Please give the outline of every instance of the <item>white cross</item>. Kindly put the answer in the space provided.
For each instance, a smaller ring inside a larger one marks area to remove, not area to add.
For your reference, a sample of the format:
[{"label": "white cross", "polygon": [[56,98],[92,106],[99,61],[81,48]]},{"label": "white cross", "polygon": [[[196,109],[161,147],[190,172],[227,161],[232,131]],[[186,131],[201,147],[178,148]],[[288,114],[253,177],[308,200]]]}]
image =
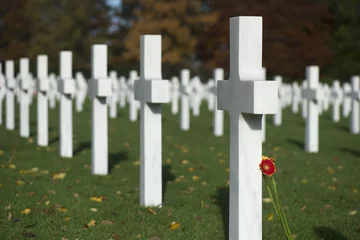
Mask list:
[{"label": "white cross", "polygon": [[157,206],[161,207],[162,203],[162,139],[161,109],[162,103],[169,103],[169,80],[162,80],[161,67],[161,35],[141,35],[140,76],[140,80],[135,81],[134,87],[135,93],[135,99],[141,102],[140,123],[140,200],[141,206]]},{"label": "white cross", "polygon": [[228,81],[223,80],[218,82],[217,93],[218,109],[229,110],[230,120],[230,198],[229,239],[234,240],[258,240],[262,239],[262,175],[259,169],[259,165],[262,155],[262,114],[276,114],[278,102],[278,89],[276,81],[264,81],[262,69],[262,17],[235,17],[230,19],[230,76]]},{"label": "white cross", "polygon": [[360,132],[360,128],[359,121],[360,121],[359,116],[360,116],[359,111],[360,91],[359,93],[360,87],[359,88],[360,82],[360,77],[358,76],[353,76],[351,80],[352,82],[352,91],[351,95],[352,101],[352,106],[350,122],[350,132],[353,134],[357,134]]},{"label": "white cross", "polygon": [[30,90],[29,71],[29,59],[25,58],[21,58],[20,61],[20,136],[26,138],[30,136],[30,129],[29,108],[29,100],[28,93],[26,93]]},{"label": "white cross", "polygon": [[15,128],[15,88],[16,82],[15,84],[14,67],[14,63],[12,60],[8,60],[5,64],[6,72],[7,94],[6,92],[6,128],[9,130],[14,130]]},{"label": "white cross", "polygon": [[72,76],[72,51],[60,51],[60,78],[58,82],[58,87],[60,94],[60,157],[66,157],[71,158],[73,155],[73,131],[72,108],[72,99],[71,95],[75,93],[75,81]]},{"label": "white cross", "polygon": [[273,122],[275,126],[280,126],[282,123],[282,107],[284,99],[284,95],[282,83],[282,77],[280,76],[275,76],[274,79],[278,84],[278,100],[279,102],[278,106],[278,110],[273,117]]},{"label": "white cross", "polygon": [[97,175],[108,175],[108,118],[106,98],[110,96],[112,92],[111,85],[111,79],[108,78],[107,63],[107,45],[93,45],[91,51],[92,78],[89,82],[89,96],[91,97],[92,107],[91,115],[92,127],[92,135],[91,139],[92,145],[92,174]]},{"label": "white cross", "polygon": [[340,82],[337,80],[333,82],[333,86],[331,94],[333,103],[333,107],[332,118],[334,122],[339,122],[340,120],[340,107],[342,99],[343,96],[341,87],[340,86]]},{"label": "white cross", "polygon": [[138,76],[137,71],[133,70],[131,71],[130,71],[128,83],[129,85],[128,89],[129,91],[128,97],[129,105],[129,115],[130,121],[134,122],[137,121],[138,116],[137,107],[138,103],[134,98],[134,85],[136,80],[137,82]]},{"label": "white cross", "polygon": [[189,84],[190,75],[190,71],[188,69],[184,69],[182,70],[181,71],[181,84],[180,88],[181,96],[181,103],[180,126],[181,130],[182,130],[186,131],[190,129],[190,98],[189,98],[191,90],[191,86]]},{"label": "white cross", "polygon": [[[224,124],[223,125],[224,119],[224,112],[220,110],[218,110],[217,105],[217,101],[218,100],[214,101],[213,121],[213,132],[214,136],[223,136]],[[219,80],[223,80],[224,78],[224,71],[222,68],[218,68],[214,70],[214,86],[212,90],[217,100],[217,84]]]},{"label": "white cross", "polygon": [[48,95],[47,93],[49,89],[48,68],[48,57],[45,55],[39,55],[37,58],[37,88],[38,92],[37,101],[37,138],[37,142],[39,146],[48,146]]},{"label": "white cross", "polygon": [[344,83],[343,87],[343,91],[344,95],[342,106],[343,104],[343,113],[342,111],[343,117],[348,117],[350,115],[351,109],[351,100],[352,102],[351,95],[352,89],[350,84],[348,83]]},{"label": "white cross", "polygon": [[319,82],[319,66],[310,66],[306,68],[306,77],[308,81],[308,87],[302,90],[302,98],[307,100],[307,114],[305,132],[305,152],[313,152],[315,153],[319,151],[319,110],[318,105],[323,97],[321,90],[318,88]]},{"label": "white cross", "polygon": [[0,62],[0,125],[2,125],[3,121],[3,116],[2,118],[3,112],[3,100],[5,96],[6,92],[6,81],[5,77],[2,73],[2,66]]}]

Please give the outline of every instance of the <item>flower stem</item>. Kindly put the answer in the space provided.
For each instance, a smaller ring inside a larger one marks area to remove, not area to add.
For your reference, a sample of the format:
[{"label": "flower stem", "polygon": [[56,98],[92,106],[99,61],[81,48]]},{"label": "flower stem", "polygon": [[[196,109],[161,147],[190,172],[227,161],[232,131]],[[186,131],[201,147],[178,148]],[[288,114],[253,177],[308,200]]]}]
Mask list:
[{"label": "flower stem", "polygon": [[287,220],[283,211],[281,207],[280,201],[277,193],[276,182],[274,178],[274,176],[272,179],[273,183],[275,196],[277,203],[279,210],[278,208],[279,213],[281,216],[281,220],[285,222],[284,223],[286,234],[288,238],[288,239],[292,239],[291,234],[290,228],[289,228]]}]

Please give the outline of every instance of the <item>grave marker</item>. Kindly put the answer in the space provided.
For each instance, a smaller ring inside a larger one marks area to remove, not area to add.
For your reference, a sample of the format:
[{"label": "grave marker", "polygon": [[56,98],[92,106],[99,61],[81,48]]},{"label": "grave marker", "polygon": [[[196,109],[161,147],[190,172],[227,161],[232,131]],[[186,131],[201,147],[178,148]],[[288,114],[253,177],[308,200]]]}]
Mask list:
[{"label": "grave marker", "polygon": [[262,174],[259,169],[259,165],[262,155],[262,114],[275,114],[278,107],[278,91],[277,82],[273,81],[263,81],[262,62],[262,17],[235,17],[230,19],[230,76],[228,81],[224,80],[218,82],[218,86],[217,90],[218,96],[218,109],[229,110],[230,120],[230,206],[229,231],[229,239],[235,240],[244,239],[258,240],[262,239]]},{"label": "grave marker", "polygon": [[2,72],[2,66],[0,62],[0,125],[2,125],[3,121],[3,101],[5,97],[6,93],[6,81],[5,77]]},{"label": "grave marker", "polygon": [[[222,110],[218,110],[217,104],[217,100],[215,101],[214,102],[214,112],[213,110],[214,117],[213,128],[213,132],[215,136],[223,136],[224,126],[224,113]],[[224,80],[224,71],[222,68],[218,68],[214,70],[214,87],[212,90],[215,96],[217,95],[217,85],[219,80]]]},{"label": "grave marker", "polygon": [[111,96],[112,92],[112,84],[111,79],[108,78],[107,61],[107,45],[93,45],[91,51],[92,78],[89,82],[89,95],[92,99],[91,123],[92,129],[92,135],[91,139],[92,145],[92,174],[97,175],[107,175],[108,173],[108,116],[106,100],[107,97]]},{"label": "grave marker", "polygon": [[283,100],[284,96],[282,82],[282,77],[280,76],[275,76],[274,79],[278,84],[278,102],[279,102],[278,106],[278,110],[275,114],[273,118],[273,122],[275,126],[281,126],[282,122],[282,107],[284,99]]},{"label": "grave marker", "polygon": [[25,58],[21,58],[20,61],[20,82],[19,80],[20,88],[20,136],[26,138],[30,136],[30,128],[29,109],[29,102],[28,91],[30,90],[29,69],[29,59]]},{"label": "grave marker", "polygon": [[72,95],[75,91],[75,81],[72,76],[72,51],[60,51],[60,78],[58,82],[58,87],[60,94],[60,156],[70,158],[73,156],[73,131],[72,108]]},{"label": "grave marker", "polygon": [[16,83],[14,73],[14,63],[12,60],[8,60],[5,64],[6,70],[6,82],[7,86],[6,99],[6,128],[9,130],[14,130],[15,128],[15,91]]},{"label": "grave marker", "polygon": [[185,69],[181,70],[181,89],[180,87],[181,95],[181,103],[180,126],[181,130],[182,130],[186,131],[190,129],[190,97],[191,87],[189,86],[190,72],[188,69]]},{"label": "grave marker", "polygon": [[315,153],[319,151],[319,110],[318,105],[322,97],[322,93],[318,87],[319,83],[319,66],[310,66],[306,68],[306,77],[308,81],[308,87],[302,90],[302,98],[307,100],[307,114],[305,132],[305,152],[311,152]]},{"label": "grave marker", "polygon": [[47,93],[49,89],[48,68],[48,57],[45,55],[39,55],[37,58],[37,88],[38,92],[37,101],[37,142],[39,146],[48,146],[48,97]]},{"label": "grave marker", "polygon": [[359,92],[360,88],[360,77],[358,76],[353,76],[351,80],[352,84],[352,92],[351,96],[352,100],[352,108],[350,122],[350,132],[353,134],[357,134],[360,132],[360,128],[359,110],[359,104],[360,96]]},{"label": "grave marker", "polygon": [[339,122],[340,120],[340,107],[342,100],[342,91],[340,86],[340,82],[337,80],[335,81],[334,81],[332,90],[331,95],[333,103],[332,120],[335,122]]},{"label": "grave marker", "polygon": [[169,103],[169,81],[162,80],[161,67],[161,35],[141,35],[140,80],[136,81],[134,86],[135,94],[135,99],[141,102],[140,131],[140,200],[141,206],[156,206],[161,207],[162,203],[162,118],[161,111],[162,103]]}]

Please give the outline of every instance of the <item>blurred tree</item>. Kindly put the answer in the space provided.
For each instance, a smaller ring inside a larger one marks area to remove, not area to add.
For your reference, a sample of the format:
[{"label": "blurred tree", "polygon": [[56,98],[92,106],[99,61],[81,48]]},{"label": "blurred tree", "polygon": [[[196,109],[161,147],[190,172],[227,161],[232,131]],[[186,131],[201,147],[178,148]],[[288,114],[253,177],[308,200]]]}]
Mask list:
[{"label": "blurred tree", "polygon": [[28,14],[27,7],[28,0],[12,0],[10,1],[2,1],[0,5],[0,61],[11,60],[17,60],[22,57],[26,57],[28,55],[28,51],[30,47],[29,39],[31,38],[31,34],[30,30],[31,22]]},{"label": "blurred tree", "polygon": [[32,23],[31,32],[33,36],[31,40],[31,47],[29,51],[31,57],[35,57],[40,54],[47,54],[49,57],[49,70],[58,72],[59,53],[63,50],[69,50],[73,52],[73,71],[83,71],[89,75],[90,67],[91,45],[96,44],[103,44],[107,43],[108,31],[111,22],[109,14],[109,7],[105,0],[84,0],[80,1],[64,0],[53,1],[43,0],[32,0],[27,9],[31,14]]},{"label": "blurred tree", "polygon": [[349,78],[353,75],[360,75],[360,3],[358,0],[343,0],[341,1],[331,0],[331,9],[335,17],[335,30],[333,36],[333,40],[331,44],[332,48],[334,49],[335,55],[331,70],[332,76],[343,81],[349,81]]},{"label": "blurred tree", "polygon": [[123,3],[133,4],[133,15],[128,16],[129,23],[132,24],[124,42],[125,50],[123,54],[124,61],[138,62],[140,55],[140,36],[146,34],[162,34],[162,60],[165,65],[164,69],[171,71],[178,70],[179,66],[192,68],[191,63],[195,61],[199,53],[197,48],[198,42],[198,38],[209,26],[215,22],[217,18],[217,14],[204,11],[202,1],[198,0],[128,0]]},{"label": "blurred tree", "polygon": [[333,55],[329,45],[331,39],[332,21],[330,12],[327,5],[318,1],[310,0],[245,0],[240,3],[230,0],[209,0],[209,4],[212,9],[220,13],[219,21],[215,23],[203,37],[200,44],[202,53],[201,58],[205,63],[208,69],[219,67],[229,69],[229,18],[236,16],[263,16],[263,66],[266,67],[268,75],[278,74],[290,77],[304,78],[306,66],[314,64],[319,65],[321,69],[328,66]]}]

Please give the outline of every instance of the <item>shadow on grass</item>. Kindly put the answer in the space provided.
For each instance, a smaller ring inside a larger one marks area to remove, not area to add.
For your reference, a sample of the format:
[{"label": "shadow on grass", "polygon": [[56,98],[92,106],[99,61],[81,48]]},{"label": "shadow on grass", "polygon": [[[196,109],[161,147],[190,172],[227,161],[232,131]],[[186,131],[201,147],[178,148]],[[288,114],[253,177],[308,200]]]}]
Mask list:
[{"label": "shadow on grass", "polygon": [[119,151],[121,152],[109,154],[108,161],[108,169],[109,173],[111,172],[115,165],[122,161],[128,160],[128,151]]},{"label": "shadow on grass", "polygon": [[59,141],[59,136],[57,136],[49,140],[49,145],[53,145],[51,144],[55,143]]},{"label": "shadow on grass", "polygon": [[75,156],[85,150],[91,148],[91,142],[89,141],[85,142],[81,142],[78,146],[73,152],[73,156]]},{"label": "shadow on grass", "polygon": [[341,125],[337,125],[334,127],[337,127],[335,128],[345,132],[350,133],[350,128],[346,126]]},{"label": "shadow on grass", "polygon": [[287,139],[287,143],[288,142],[298,147],[303,150],[304,148],[304,143],[301,141],[294,139]]},{"label": "shadow on grass", "polygon": [[314,230],[315,234],[320,238],[318,239],[331,240],[348,240],[346,237],[339,232],[331,228],[327,227],[314,227]]},{"label": "shadow on grass", "polygon": [[351,149],[347,147],[341,147],[340,149],[341,151],[349,153],[357,157],[359,157],[360,155],[360,151],[358,150]]},{"label": "shadow on grass", "polygon": [[168,182],[176,180],[175,179],[175,175],[172,174],[171,171],[172,168],[171,165],[166,164],[162,166],[162,191],[163,201],[165,201],[165,195]]},{"label": "shadow on grass", "polygon": [[218,187],[217,189],[217,193],[214,197],[216,200],[216,202],[219,206],[222,219],[224,235],[225,236],[225,240],[229,239],[229,187]]}]

